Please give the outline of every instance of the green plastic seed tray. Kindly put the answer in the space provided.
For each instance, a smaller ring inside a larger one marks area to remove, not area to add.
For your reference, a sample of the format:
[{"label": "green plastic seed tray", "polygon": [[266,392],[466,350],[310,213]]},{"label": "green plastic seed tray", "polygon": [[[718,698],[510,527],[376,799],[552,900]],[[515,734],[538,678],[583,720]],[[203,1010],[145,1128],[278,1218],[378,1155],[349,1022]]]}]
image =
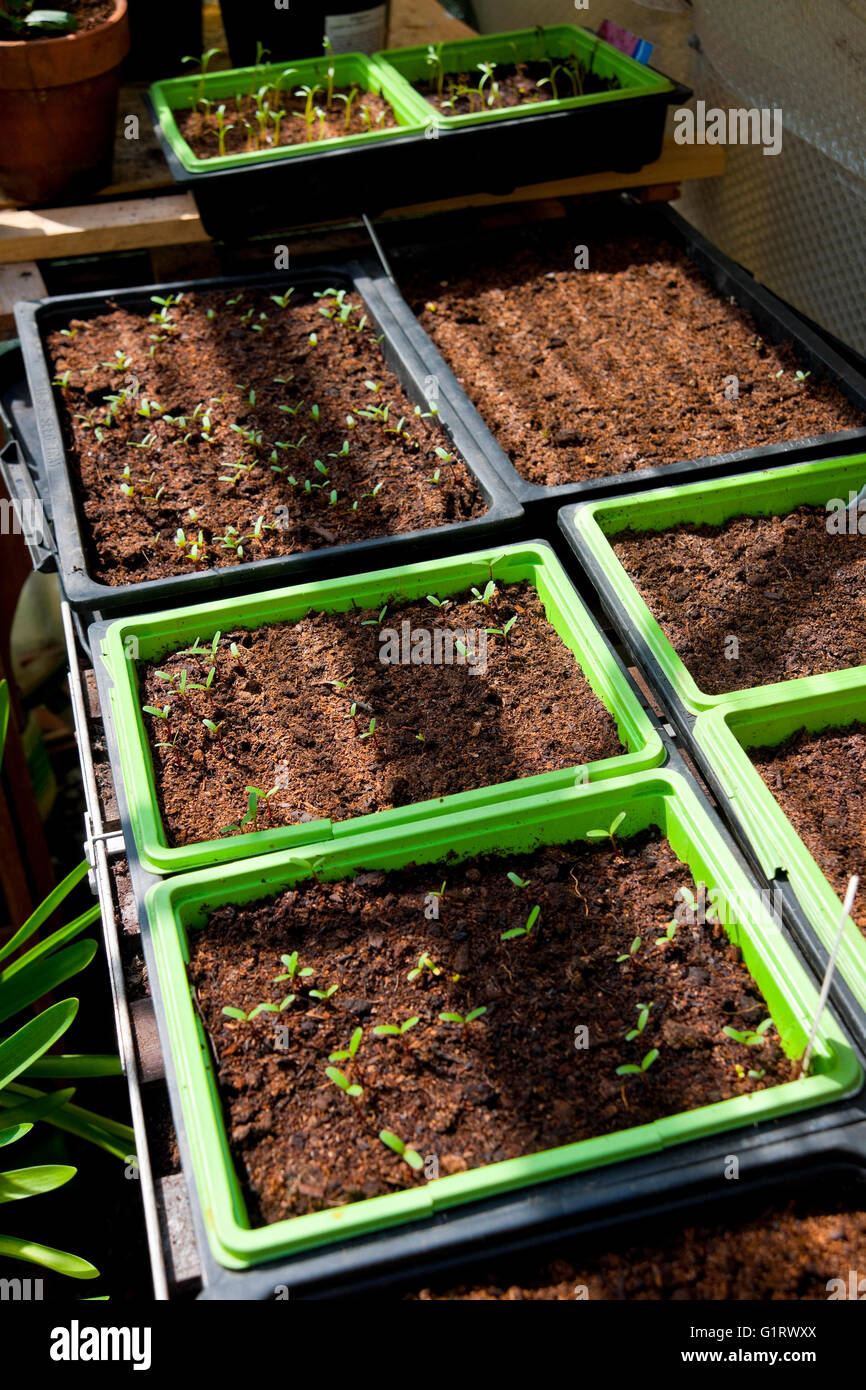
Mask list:
[{"label": "green plastic seed tray", "polygon": [[[696,745],[712,766],[715,782],[730,812],[740,825],[767,880],[786,878],[825,950],[830,951],[837,934],[842,907],[841,901],[749,757],[750,749],[775,747],[802,730],[815,732],[866,720],[866,672],[861,668],[853,671],[835,672],[819,677],[794,680],[783,687],[755,691],[699,716],[692,731]],[[847,982],[860,1008],[866,1012],[866,940],[850,916],[846,921],[838,963],[839,975]],[[851,872],[865,873],[866,866],[852,863]]]},{"label": "green plastic seed tray", "polygon": [[[741,690],[712,696],[699,688],[612,549],[611,539],[626,531],[663,531],[681,524],[720,526],[733,517],[745,515],[783,516],[804,504],[824,508],[833,500],[847,503],[866,483],[866,453],[847,457],[775,468],[757,473],[657,489],[639,495],[580,504],[560,512],[559,525],[594,584],[613,623],[637,659],[666,687],[690,719],[705,710],[726,706],[743,695]],[[779,697],[789,682],[780,682],[760,687],[761,699],[770,701]]]},{"label": "green plastic seed tray", "polygon": [[448,116],[437,109],[409,84],[437,77],[438,67],[429,61],[431,53],[427,45],[382,51],[374,55],[383,72],[394,72],[409,85],[417,119],[447,129],[460,129],[533,114],[545,114],[607,104],[641,96],[674,92],[675,83],[587,31],[572,25],[557,25],[480,36],[434,46],[445,73],[469,73],[481,80],[479,63],[503,64],[554,60],[575,56],[594,73],[603,78],[615,77],[621,85],[617,89],[582,95],[571,90],[564,73],[560,79],[567,93],[545,101],[500,108],[494,104],[483,111]]},{"label": "green plastic seed tray", "polygon": [[[310,877],[311,868],[298,849],[225,867],[218,877],[201,872],[167,878],[149,890],[146,906],[171,1052],[194,1177],[214,1258],[225,1267],[238,1268],[425,1218],[462,1204],[597,1167],[661,1152],[676,1145],[842,1099],[860,1086],[863,1077],[856,1056],[830,1010],[823,1013],[810,1076],[602,1136],[432,1180],[421,1186],[256,1228],[251,1226],[230,1151],[208,1042],[192,1001],[186,970],[189,938],[221,904],[244,904],[272,896]],[[741,948],[744,963],[764,997],[787,1056],[802,1056],[816,1007],[817,989],[687,782],[676,773],[648,771],[590,787],[495,803],[480,817],[475,809],[462,809],[417,825],[395,824],[346,837],[323,848],[316,874],[325,881],[347,877],[355,870],[396,870],[410,863],[433,863],[487,854],[525,853],[543,845],[569,843],[626,812],[617,834],[625,838],[657,826],[696,882],[706,884],[714,902],[723,902],[727,934]]]},{"label": "green plastic seed tray", "polygon": [[[124,785],[135,848],[145,869],[158,874],[235,860],[301,843],[319,845],[362,828],[381,829],[395,825],[421,826],[430,816],[464,810],[482,812],[502,801],[559,791],[578,782],[588,783],[659,765],[665,757],[662,742],[612,652],[548,544],[535,541],[352,577],[279,589],[118,620],[92,631],[91,646],[110,680],[109,697],[120,766],[113,769]],[[303,618],[311,610],[340,612],[352,609],[378,609],[383,604],[433,595],[442,597],[478,586],[483,589],[491,575],[502,584],[526,581],[536,589],[549,620],[576,659],[593,690],[615,720],[624,753],[610,758],[341,821],[321,820],[175,847],[168,846],[157,798],[150,748],[142,716],[136,661],[155,660],[198,639],[209,642],[215,632]]]},{"label": "green plastic seed tray", "polygon": [[[367,146],[422,131],[412,90],[397,73],[383,70],[375,61],[362,54],[344,54],[329,58],[311,59],[209,73],[202,77],[181,77],[154,83],[148,94],[161,136],[184,169],[194,173],[213,173],[304,156]],[[284,89],[290,93],[304,86],[324,87],[330,67],[334,69],[334,88],[355,87],[382,95],[390,103],[398,124],[394,127],[326,139],[204,158],[197,156],[179,130],[175,113],[193,108],[202,97],[215,106],[240,94],[245,96],[277,81],[289,69],[295,74]]]}]

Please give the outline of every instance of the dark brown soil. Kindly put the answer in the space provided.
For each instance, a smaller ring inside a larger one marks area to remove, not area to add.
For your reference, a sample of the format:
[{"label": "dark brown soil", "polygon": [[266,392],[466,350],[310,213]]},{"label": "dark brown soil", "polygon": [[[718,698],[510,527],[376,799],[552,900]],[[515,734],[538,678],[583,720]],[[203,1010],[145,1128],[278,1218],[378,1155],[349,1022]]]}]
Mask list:
[{"label": "dark brown soil", "polygon": [[613,549],[700,689],[712,695],[866,664],[866,536],[828,534],[825,510],[803,506],[782,517],[739,516],[718,527],[681,525],[662,532],[622,532],[610,538]]},{"label": "dark brown soil", "polygon": [[[748,750],[751,760],[840,898],[844,898],[850,876],[855,873],[866,879],[866,787],[862,778],[866,761],[866,724],[858,723],[845,728],[827,729],[814,733],[803,730],[778,747]],[[866,893],[861,891],[851,915],[866,936]]]},{"label": "dark brown soil", "polygon": [[866,1270],[866,1213],[855,1205],[832,1201],[818,1206],[801,1200],[768,1210],[743,1224],[694,1225],[659,1244],[642,1243],[616,1249],[588,1260],[577,1254],[540,1266],[524,1258],[496,1271],[496,1278],[455,1287],[426,1288],[409,1297],[423,1301],[559,1301],[587,1298],[597,1300],[719,1301],[736,1300],[827,1300],[830,1280],[844,1279],[849,1298],[849,1272]]},{"label": "dark brown soil", "polygon": [[[721,927],[679,928],[672,942],[657,945],[689,874],[664,841],[647,832],[616,846],[576,844],[523,855],[413,868],[393,874],[361,873],[352,881],[304,886],[257,905],[221,908],[190,940],[190,978],[215,1054],[230,1140],[255,1223],[275,1220],[411,1186],[425,1180],[377,1138],[383,1128],[396,1134],[442,1176],[603,1134],[789,1080],[792,1068],[772,1036],[761,1047],[747,1047],[723,1034],[723,1027],[754,1028],[766,1017],[767,1007]],[[352,1099],[324,1075],[330,1053],[346,1048],[357,1026],[364,1031],[355,1059],[337,1065],[363,1095]],[[241,1022],[224,1015],[226,1005],[249,1013],[262,1001],[279,1005],[290,992],[296,998],[281,1011]],[[311,977],[276,983],[282,956],[296,951]],[[660,1054],[641,1075],[617,1076],[617,1066],[638,1063],[656,1047]],[[526,925],[536,904],[541,908],[530,935],[503,942],[501,933]],[[402,1024],[412,1017],[419,1021],[399,1037],[374,1035],[375,1026]],[[441,1013],[468,1014],[478,1008],[486,1011],[469,1024],[441,1020]],[[651,1003],[643,1033],[633,1041],[624,1038]],[[424,915],[432,891],[439,893],[439,920]],[[407,978],[425,952],[431,964],[415,981]],[[311,988],[324,992],[339,987],[328,1001],[311,998]],[[576,1028],[588,1028],[587,1048],[578,1048]],[[507,871],[529,884],[515,887]],[[636,935],[642,947],[628,954]]]},{"label": "dark brown soil", "polygon": [[[205,159],[286,146],[315,144],[321,141],[395,127],[397,122],[391,107],[385,99],[372,92],[360,93],[357,88],[335,88],[332,105],[325,106],[326,94],[323,89],[315,101],[321,116],[315,114],[313,124],[305,119],[306,98],[295,96],[290,89],[279,99],[279,112],[273,90],[266,99],[280,119],[274,120],[274,114],[265,115],[255,96],[238,94],[234,99],[212,104],[212,109],[176,113],[178,128],[197,157]],[[346,104],[337,102],[338,92],[347,98],[351,91],[355,93],[349,109],[349,121],[346,125]],[[220,105],[226,106],[223,114],[224,144],[221,150],[219,140],[220,117],[216,114]]]},{"label": "dark brown soil", "polygon": [[[509,584],[487,608],[464,595],[444,610],[424,601],[388,609],[382,628],[467,629],[501,628],[516,614],[508,639],[488,637],[486,672],[466,664],[384,665],[376,612],[311,613],[302,621],[222,634],[217,653],[217,673],[210,691],[189,691],[185,701],[176,690],[184,668],[190,683],[203,683],[210,664],[179,652],[141,672],[142,704],[170,708],[169,722],[145,715],[152,746],[178,738],[174,749],[154,747],[153,756],[160,805],[170,845],[188,844],[212,837],[231,824],[239,824],[247,808],[247,787],[278,788],[249,830],[325,817],[342,819],[611,756],[622,751],[614,721],[589,686],[572,655],[547,620],[535,589]],[[202,726],[203,717],[220,724],[220,742]],[[238,661],[229,652],[232,640],[238,645]],[[159,672],[175,677],[173,686]]]},{"label": "dark brown soil", "polygon": [[[409,276],[405,291],[421,321],[522,476],[539,485],[562,484],[861,426],[864,419],[834,387],[811,376],[800,382],[794,373],[803,367],[789,347],[763,343],[751,318],[712,289],[684,254],[662,240],[616,234],[598,242],[578,231],[556,242],[528,230],[517,240],[482,237],[478,252],[462,246],[459,259],[428,263]],[[588,244],[589,269],[575,270],[575,243]],[[726,377],[738,377],[739,398],[725,399]]]},{"label": "dark brown soil", "polygon": [[[563,60],[558,72],[556,66],[545,62],[494,64],[492,73],[478,90],[485,74],[477,68],[471,72],[446,72],[440,93],[438,79],[413,83],[414,88],[435,108],[447,117],[493,111],[510,107],[571,98],[619,89],[621,85],[616,77],[604,78],[590,71],[574,60]],[[550,84],[551,66],[554,66],[554,85]]]},{"label": "dark brown soil", "polygon": [[[449,443],[435,419],[421,419],[384,361],[360,301],[345,299],[346,323],[332,296],[318,299],[294,295],[283,308],[266,292],[249,290],[188,295],[164,309],[155,303],[151,317],[111,306],[95,319],[70,321],[71,338],[54,332],[48,342],[55,372],[68,383],[58,391],[70,466],[83,509],[92,574],[104,582],[116,585],[460,521],[484,513],[484,504],[462,460],[445,461],[435,453]],[[127,391],[114,410],[106,397]]]},{"label": "dark brown soil", "polygon": [[[58,0],[57,10],[74,17],[76,24],[74,32],[83,33],[109,21],[114,11],[116,0]],[[0,41],[33,41],[62,36],[63,30],[51,30],[47,28],[33,28],[27,25],[13,29],[0,15]],[[31,10],[54,9],[55,6],[41,5],[35,0]]]}]

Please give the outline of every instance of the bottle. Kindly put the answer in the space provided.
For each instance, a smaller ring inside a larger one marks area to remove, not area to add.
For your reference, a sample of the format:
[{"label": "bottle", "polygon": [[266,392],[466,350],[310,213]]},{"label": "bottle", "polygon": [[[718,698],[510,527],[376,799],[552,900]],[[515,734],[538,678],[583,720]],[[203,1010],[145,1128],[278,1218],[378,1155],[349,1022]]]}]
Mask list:
[{"label": "bottle", "polygon": [[374,3],[370,0],[220,0],[220,6],[233,67],[251,66],[256,62],[258,43],[268,52],[267,62],[323,56],[325,35],[329,38],[334,53],[357,52],[372,53],[387,46],[390,0]]}]

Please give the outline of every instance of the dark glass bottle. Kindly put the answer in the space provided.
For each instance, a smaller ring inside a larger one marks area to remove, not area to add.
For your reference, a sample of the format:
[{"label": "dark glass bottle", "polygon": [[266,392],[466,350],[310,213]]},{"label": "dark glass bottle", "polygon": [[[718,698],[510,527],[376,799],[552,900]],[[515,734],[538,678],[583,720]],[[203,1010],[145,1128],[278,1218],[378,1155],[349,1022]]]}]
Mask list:
[{"label": "dark glass bottle", "polygon": [[387,46],[387,29],[390,0],[219,0],[233,67],[244,67],[256,63],[258,42],[267,50],[271,61],[322,56],[324,35],[330,39],[334,52],[374,52]]}]

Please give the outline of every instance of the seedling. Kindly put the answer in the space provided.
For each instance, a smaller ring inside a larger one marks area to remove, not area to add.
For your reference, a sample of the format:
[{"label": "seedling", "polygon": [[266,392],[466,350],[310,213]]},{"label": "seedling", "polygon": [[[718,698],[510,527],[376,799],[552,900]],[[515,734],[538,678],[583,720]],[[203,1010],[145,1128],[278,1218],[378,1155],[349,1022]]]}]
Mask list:
[{"label": "seedling", "polygon": [[360,739],[376,738],[376,719],[374,717],[370,719],[368,729],[359,734]]},{"label": "seedling", "polygon": [[184,56],[181,63],[199,63],[199,81],[196,93],[195,104],[199,105],[204,98],[206,86],[206,77],[211,60],[222,51],[215,47],[208,50],[198,58],[192,55]]},{"label": "seedling", "polygon": [[295,996],[289,996],[279,1005],[267,1002],[258,1004],[248,1013],[233,1006],[226,1006],[222,1009],[223,1014],[238,1021],[248,1022],[253,1020],[263,1012],[278,1013],[284,1010],[293,1000]]},{"label": "seedling", "polygon": [[399,1025],[394,1024],[380,1025],[375,1026],[373,1030],[375,1036],[379,1037],[400,1036],[404,1035],[418,1024],[420,1020],[418,1016],[412,1016]]},{"label": "seedling", "polygon": [[228,757],[226,752],[222,736],[220,731],[223,726],[225,721],[216,722],[208,718],[204,718],[201,722],[206,729],[216,740],[223,756]]},{"label": "seedling", "polygon": [[455,1012],[441,1012],[438,1017],[442,1021],[459,1024],[465,1027],[475,1021],[487,1012],[487,1006],[481,1006],[472,1010],[465,1015]]},{"label": "seedling", "polygon": [[[264,803],[265,807],[269,810],[268,804],[272,796],[280,789],[276,786],[265,792],[249,785],[245,790],[248,797],[247,811],[239,823],[222,827],[222,833],[233,830],[243,831],[244,826],[248,824],[254,824],[258,815],[260,803]],[[214,668],[212,668],[208,680],[212,679],[214,672]]]},{"label": "seedling", "polygon": [[665,931],[665,935],[660,937],[656,938],[656,944],[661,945],[666,945],[673,941],[677,930],[677,923],[673,918],[668,924]]},{"label": "seedling", "polygon": [[491,635],[501,637],[505,644],[506,658],[510,649],[509,635],[517,620],[518,615],[514,614],[503,626],[499,628],[491,627],[485,629],[487,635]]},{"label": "seedling", "polygon": [[626,1041],[632,1041],[643,1033],[649,1019],[650,1013],[653,1006],[652,1002],[647,1005],[642,1004],[638,1004],[638,1014],[637,1025],[626,1034]]},{"label": "seedling", "polygon": [[616,957],[616,962],[619,963],[628,961],[634,958],[640,949],[641,945],[641,936],[636,936],[630,945],[628,953],[620,955]]},{"label": "seedling", "polygon": [[741,1031],[726,1025],[722,1030],[725,1035],[740,1044],[750,1047],[760,1046],[767,1041],[765,1034],[772,1025],[772,1018],[767,1018],[754,1030]]},{"label": "seedling", "polygon": [[150,705],[143,705],[142,707],[144,712],[149,714],[154,717],[163,721],[168,725],[170,718],[170,706],[166,705],[160,708]]},{"label": "seedling", "polygon": [[432,976],[437,977],[442,973],[440,968],[435,964],[427,952],[423,952],[419,957],[416,966],[408,972],[407,979],[413,981],[422,977],[425,971],[429,971]]},{"label": "seedling", "polygon": [[614,837],[615,832],[626,818],[626,812],[620,812],[612,821],[608,828],[597,828],[591,829],[586,832],[586,838],[595,841],[609,839],[614,851],[616,848]]},{"label": "seedling", "polygon": [[376,619],[362,620],[361,625],[381,627],[387,612],[388,605],[386,604],[380,610]]},{"label": "seedling", "polygon": [[348,1096],[353,1098],[360,1097],[363,1093],[363,1087],[356,1083],[351,1083],[344,1073],[334,1066],[330,1066],[325,1069],[325,1074],[332,1083],[337,1086]]},{"label": "seedling", "polygon": [[329,1055],[329,1061],[333,1063],[341,1060],[354,1060],[361,1042],[363,1035],[363,1029],[360,1027],[356,1027],[346,1048],[336,1051]]},{"label": "seedling", "polygon": [[521,937],[529,937],[536,922],[540,914],[540,905],[536,904],[531,911],[524,926],[511,929],[501,934],[501,941],[509,940]]},{"label": "seedling", "polygon": [[335,984],[330,986],[325,990],[309,990],[310,997],[326,1001],[330,999],[339,989],[339,985]]},{"label": "seedling", "polygon": [[400,1157],[415,1171],[421,1171],[424,1166],[423,1158],[395,1134],[387,1129],[379,1132],[379,1140]]},{"label": "seedling", "polygon": [[286,967],[286,972],[274,977],[274,983],[281,982],[285,980],[293,981],[296,977],[300,979],[308,978],[314,974],[314,969],[310,967],[298,968],[299,955],[296,949],[289,955],[281,955],[280,960]]},{"label": "seedling", "polygon": [[639,1065],[631,1064],[625,1064],[616,1068],[616,1074],[621,1076],[634,1074],[640,1075],[646,1072],[653,1064],[659,1055],[659,1049],[652,1049],[645,1054]]},{"label": "seedling", "polygon": [[486,585],[483,594],[478,588],[473,587],[471,591],[474,598],[479,602],[486,606],[490,606],[497,594],[497,589],[494,581],[491,578]]},{"label": "seedling", "polygon": [[522,879],[519,875],[512,871],[508,871],[507,877],[512,884],[517,887],[522,888],[529,886],[530,880],[528,879]]}]

